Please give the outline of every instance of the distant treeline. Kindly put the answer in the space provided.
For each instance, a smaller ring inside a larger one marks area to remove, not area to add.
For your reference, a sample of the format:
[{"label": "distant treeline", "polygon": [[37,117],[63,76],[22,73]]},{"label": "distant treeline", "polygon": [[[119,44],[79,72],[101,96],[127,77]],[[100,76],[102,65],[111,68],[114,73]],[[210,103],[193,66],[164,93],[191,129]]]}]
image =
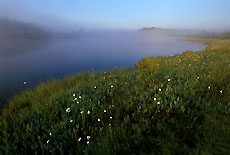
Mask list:
[{"label": "distant treeline", "polygon": [[71,32],[67,33],[63,32],[53,32],[51,29],[43,27],[33,23],[28,23],[21,21],[9,19],[5,17],[0,17],[0,40],[9,41],[28,40],[30,41],[41,40],[56,38],[56,39],[59,38],[67,39],[75,36],[83,32],[83,29],[81,29],[77,32]]},{"label": "distant treeline", "polygon": [[140,31],[154,31],[152,30],[156,31],[154,30],[160,31],[164,31],[166,29],[154,27],[142,27],[144,28],[140,29]]},{"label": "distant treeline", "polygon": [[7,18],[0,18],[0,40],[4,39],[5,40],[16,40],[20,39],[31,40],[37,40],[46,39],[50,38],[53,34],[51,31],[45,28],[32,23],[27,23],[20,21],[15,20],[11,20]]},{"label": "distant treeline", "polygon": [[213,32],[209,32],[203,31],[199,34],[192,37],[206,38],[210,38],[223,39],[230,39],[230,31],[226,31],[225,29],[225,31],[221,33]]}]

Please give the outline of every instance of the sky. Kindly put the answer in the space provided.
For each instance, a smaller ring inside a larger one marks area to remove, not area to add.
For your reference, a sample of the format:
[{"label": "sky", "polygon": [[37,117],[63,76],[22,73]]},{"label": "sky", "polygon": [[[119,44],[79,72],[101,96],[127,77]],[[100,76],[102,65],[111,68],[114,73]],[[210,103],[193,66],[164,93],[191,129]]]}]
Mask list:
[{"label": "sky", "polygon": [[59,28],[63,27],[72,29],[81,27],[96,28],[114,28],[137,29],[143,27],[148,27],[152,26],[166,28],[178,28],[201,29],[205,28],[208,29],[230,29],[230,0],[0,0],[0,16],[5,16],[16,19],[47,25]]}]

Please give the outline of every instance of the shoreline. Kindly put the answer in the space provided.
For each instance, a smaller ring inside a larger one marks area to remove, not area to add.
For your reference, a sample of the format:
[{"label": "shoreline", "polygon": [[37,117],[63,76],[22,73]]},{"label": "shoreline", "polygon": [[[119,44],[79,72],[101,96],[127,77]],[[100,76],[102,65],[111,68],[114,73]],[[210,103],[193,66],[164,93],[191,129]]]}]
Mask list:
[{"label": "shoreline", "polygon": [[[226,84],[230,82],[229,76],[230,40],[217,40],[210,43],[208,47],[199,52],[188,50],[181,54],[177,54],[173,56],[159,57],[147,57],[137,61],[136,68],[123,68],[108,71],[91,73],[83,73],[65,77],[63,80],[55,80],[42,83],[32,90],[23,91],[19,94],[13,97],[9,102],[9,107],[5,109],[0,117],[0,135],[5,141],[0,141],[0,145],[12,152],[20,150],[26,151],[30,146],[36,146],[36,148],[31,148],[31,153],[39,149],[46,153],[63,151],[69,153],[74,151],[80,154],[93,152],[100,154],[106,151],[110,154],[117,153],[122,150],[128,153],[138,152],[146,154],[150,152],[164,154],[166,149],[167,151],[185,154],[189,153],[196,154],[209,154],[221,150],[217,154],[221,152],[227,152],[230,150],[221,146],[228,146],[230,139],[230,126],[229,122],[230,116],[229,106],[230,96],[229,97],[230,87]],[[209,139],[218,139],[219,144]],[[142,148],[143,145],[147,147]]]},{"label": "shoreline", "polygon": [[[3,93],[7,95],[1,96],[0,97],[3,99],[0,102],[1,106],[0,104],[0,111],[3,110],[6,105],[9,101],[11,96],[14,96],[21,93],[22,91],[26,91],[28,89],[30,90],[35,88],[39,85],[41,84],[39,83],[43,83],[47,81],[49,82],[53,80],[51,79],[62,80],[66,77],[73,75],[71,73],[70,75],[68,74],[66,75],[61,78],[54,78],[56,77],[52,78],[52,77],[47,80],[39,81],[41,82],[36,82],[36,84],[31,86],[28,87],[30,88],[22,88],[24,87],[17,88],[15,88],[19,90],[17,91],[16,91],[12,93],[13,92],[9,93]],[[77,72],[79,73],[74,73],[76,74],[80,74],[83,72]],[[133,65],[135,68],[135,63]],[[100,70],[102,71],[105,69]],[[85,73],[84,70],[83,73]],[[166,57],[167,57],[167,56],[163,56]],[[123,67],[126,68],[128,67]],[[167,55],[169,56],[171,55]],[[138,61],[137,59],[136,61]],[[49,80],[50,79],[52,80]]]}]

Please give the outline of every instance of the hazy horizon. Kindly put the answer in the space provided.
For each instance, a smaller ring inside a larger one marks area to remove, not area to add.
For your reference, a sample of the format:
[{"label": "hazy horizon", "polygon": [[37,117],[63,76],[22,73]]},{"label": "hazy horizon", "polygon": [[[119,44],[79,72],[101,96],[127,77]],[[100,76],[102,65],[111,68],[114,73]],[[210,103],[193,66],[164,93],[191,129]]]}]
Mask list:
[{"label": "hazy horizon", "polygon": [[[43,0],[38,1],[32,0],[20,0],[20,4],[17,0],[0,0],[0,69],[1,75],[0,82],[1,84],[0,91],[8,93],[10,89],[23,87],[23,81],[41,81],[46,79],[83,71],[91,70],[91,68],[98,70],[111,69],[115,66],[120,67],[124,67],[133,66],[137,60],[139,60],[146,56],[166,56],[174,54],[179,54],[188,49],[198,51],[204,49],[206,45],[198,42],[187,42],[178,37],[186,37],[196,35],[213,37],[213,32],[230,31],[230,21],[226,20],[230,12],[228,8],[230,2],[226,0],[205,0],[201,1],[197,0],[190,1],[174,0],[176,1],[164,0],[161,1],[151,0],[142,1],[138,0],[129,1],[113,0],[109,1],[103,0],[94,1],[84,0],[51,0],[47,1]],[[144,27],[155,27],[163,29],[148,29],[144,31],[137,31]]]},{"label": "hazy horizon", "polygon": [[172,1],[168,0],[158,1],[153,1],[149,0],[142,2],[137,0],[131,1],[123,1],[119,0],[115,1],[114,0],[110,1],[100,0],[93,2],[77,0],[63,1],[65,0],[52,1],[54,0],[48,1],[42,0],[38,2],[33,0],[32,1],[22,0],[20,2],[13,0],[6,1],[4,0],[0,0],[0,17],[6,17],[10,19],[35,23],[42,26],[50,28],[57,31],[76,31],[82,28],[87,29],[130,29],[138,29],[142,27],[158,27],[170,29],[188,29],[199,30],[203,29],[212,31],[229,30],[230,26],[230,21],[227,20],[230,14],[229,5],[230,7],[230,1],[226,0],[194,0],[184,1],[180,0]]}]

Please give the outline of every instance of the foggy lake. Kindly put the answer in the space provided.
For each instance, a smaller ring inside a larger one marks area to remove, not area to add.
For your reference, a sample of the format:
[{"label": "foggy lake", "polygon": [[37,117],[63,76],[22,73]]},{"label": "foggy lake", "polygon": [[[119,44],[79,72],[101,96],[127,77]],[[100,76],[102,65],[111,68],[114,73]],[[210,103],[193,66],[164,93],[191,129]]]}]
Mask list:
[{"label": "foggy lake", "polygon": [[[12,42],[8,43],[0,42],[0,95],[1,97],[12,94],[26,87],[30,87],[41,81],[43,81],[55,78],[60,78],[70,74],[81,72],[106,70],[123,67],[134,67],[136,61],[146,56],[165,56],[182,53],[184,50],[191,49],[196,51],[206,48],[203,43],[183,41],[176,37],[170,36],[163,33],[151,33],[118,31],[106,32],[84,32],[80,33],[74,37],[67,39],[54,39],[47,41],[43,41],[31,42],[27,41],[18,43]],[[22,84],[26,81],[27,85]]]}]

